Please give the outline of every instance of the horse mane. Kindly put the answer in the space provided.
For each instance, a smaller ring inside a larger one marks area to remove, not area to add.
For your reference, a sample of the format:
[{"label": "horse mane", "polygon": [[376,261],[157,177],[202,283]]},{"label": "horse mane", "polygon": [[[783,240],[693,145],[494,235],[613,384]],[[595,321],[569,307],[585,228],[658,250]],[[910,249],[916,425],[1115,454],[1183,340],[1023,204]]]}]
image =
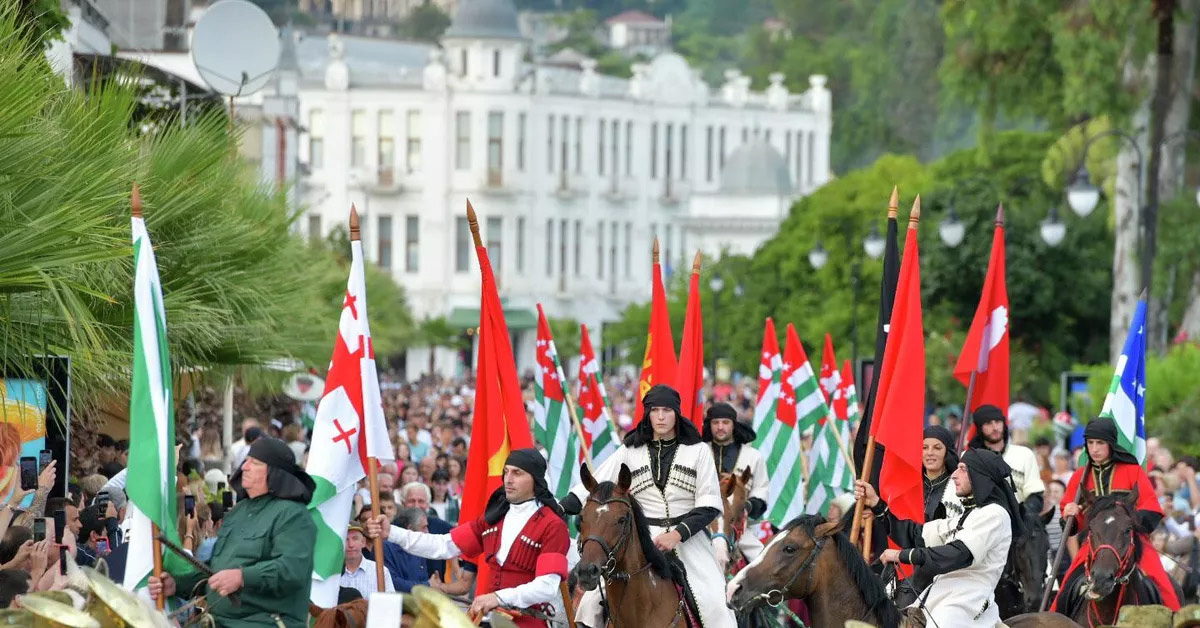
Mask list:
[{"label": "horse mane", "polygon": [[[902,616],[888,595],[881,581],[873,574],[861,555],[861,551],[851,543],[846,535],[840,531],[832,535],[840,562],[845,566],[856,586],[862,595],[869,612],[875,612],[886,628],[896,628],[902,625]],[[800,527],[812,538],[816,538],[815,528],[820,524],[826,523],[825,517],[818,515],[801,515],[786,524],[781,532],[785,534],[792,529]]]},{"label": "horse mane", "polygon": [[[645,516],[639,503],[632,495],[628,495],[632,509],[634,520],[642,553],[654,572],[661,578],[679,581],[665,555],[654,545]],[[591,493],[590,497],[603,501],[613,498],[616,490],[616,484],[609,481],[598,484]]]}]

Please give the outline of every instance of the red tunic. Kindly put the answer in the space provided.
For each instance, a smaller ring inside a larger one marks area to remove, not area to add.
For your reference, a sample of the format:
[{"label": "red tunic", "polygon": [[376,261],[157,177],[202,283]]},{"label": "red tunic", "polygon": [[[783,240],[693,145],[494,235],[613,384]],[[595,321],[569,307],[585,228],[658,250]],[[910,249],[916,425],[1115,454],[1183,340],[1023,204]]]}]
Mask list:
[{"label": "red tunic", "polygon": [[[500,565],[495,557],[500,548],[504,518],[494,525],[488,525],[483,516],[454,528],[450,533],[453,541],[467,558],[482,556],[490,567],[491,581],[475,583],[479,595],[528,583],[540,575],[557,574],[564,582],[567,577],[567,554],[570,541],[566,525],[549,507],[542,506],[528,521],[510,548],[504,564]],[[518,615],[513,621],[521,628],[545,628],[545,622]]]},{"label": "red tunic", "polygon": [[[1131,491],[1136,485],[1138,493],[1137,510],[1146,510],[1162,515],[1162,510],[1153,487],[1144,469],[1140,465],[1116,462],[1111,473],[1108,488],[1101,494],[1107,494],[1113,491]],[[1142,550],[1138,566],[1142,573],[1152,581],[1160,592],[1164,605],[1176,612],[1181,608],[1176,596],[1174,587],[1163,567],[1158,553],[1145,533],[1137,532],[1137,538]],[[1084,490],[1094,491],[1094,480],[1093,473],[1088,473],[1089,465],[1074,471],[1060,504],[1060,509],[1073,501],[1082,479],[1084,478]],[[1080,568],[1090,553],[1090,542],[1084,542],[1071,565],[1063,581],[1065,583],[1076,569]],[[1086,524],[1082,511],[1077,517],[1072,530],[1078,532]],[[1058,598],[1056,598],[1051,610],[1057,610]]]}]

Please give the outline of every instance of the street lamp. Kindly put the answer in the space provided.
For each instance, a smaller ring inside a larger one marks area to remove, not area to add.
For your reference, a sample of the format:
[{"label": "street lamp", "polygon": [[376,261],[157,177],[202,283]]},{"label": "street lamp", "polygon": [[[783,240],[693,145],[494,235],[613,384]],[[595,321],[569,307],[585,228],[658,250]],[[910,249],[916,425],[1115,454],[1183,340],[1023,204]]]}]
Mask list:
[{"label": "street lamp", "polygon": [[1052,206],[1049,210],[1048,217],[1040,223],[1040,233],[1041,237],[1046,244],[1052,247],[1058,246],[1063,240],[1066,234],[1066,225],[1059,219],[1056,207]]},{"label": "street lamp", "polygon": [[939,225],[939,235],[944,244],[952,249],[962,242],[965,235],[965,225],[957,216],[952,206],[948,211],[946,216]]},{"label": "street lamp", "polygon": [[823,247],[822,243],[818,240],[817,245],[808,253],[808,260],[815,270],[819,270],[827,264],[828,260],[828,253]]},{"label": "street lamp", "polygon": [[1082,166],[1078,169],[1073,181],[1067,188],[1067,199],[1070,207],[1079,217],[1086,217],[1094,211],[1100,199],[1100,189],[1092,183],[1086,167]]},{"label": "street lamp", "polygon": [[877,224],[872,224],[871,230],[867,236],[863,239],[863,247],[865,252],[871,259],[876,260],[882,256],[885,250],[886,243],[883,237],[879,233]]},{"label": "street lamp", "polygon": [[724,285],[724,281],[719,274],[714,273],[709,282],[709,286],[713,294],[713,327],[714,343],[712,363],[712,375],[714,387],[717,381],[717,371],[716,367],[720,348],[719,341],[719,294],[723,289]]}]

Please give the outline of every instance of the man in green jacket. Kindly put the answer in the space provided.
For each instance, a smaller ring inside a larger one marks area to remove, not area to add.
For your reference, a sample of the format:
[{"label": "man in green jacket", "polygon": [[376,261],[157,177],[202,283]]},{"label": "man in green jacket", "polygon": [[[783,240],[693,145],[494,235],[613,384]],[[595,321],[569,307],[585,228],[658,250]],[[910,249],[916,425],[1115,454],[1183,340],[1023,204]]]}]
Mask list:
[{"label": "man in green jacket", "polygon": [[[211,615],[220,628],[246,628],[255,627],[306,628],[317,529],[307,509],[315,487],[312,478],[294,462],[294,455],[282,440],[261,437],[251,445],[248,456],[229,482],[240,498],[236,505],[225,517],[209,563],[214,574],[208,578],[206,599]],[[192,573],[149,578],[149,591],[152,597],[162,594],[190,597],[204,575]],[[228,597],[236,592],[241,604],[234,606]]]}]

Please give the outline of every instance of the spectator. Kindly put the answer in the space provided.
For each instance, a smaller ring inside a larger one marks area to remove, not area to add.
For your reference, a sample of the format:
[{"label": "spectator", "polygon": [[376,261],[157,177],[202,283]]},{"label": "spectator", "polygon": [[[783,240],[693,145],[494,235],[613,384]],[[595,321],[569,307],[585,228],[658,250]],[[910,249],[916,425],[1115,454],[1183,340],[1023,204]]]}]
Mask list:
[{"label": "spectator", "polygon": [[438,469],[437,458],[434,456],[430,455],[425,457],[420,461],[419,468],[420,480],[426,483],[431,483],[433,472]]},{"label": "spectator", "polygon": [[116,441],[110,436],[106,434],[100,434],[97,438],[97,447],[96,456],[98,464],[101,467],[117,460],[117,448]]},{"label": "spectator", "polygon": [[[379,590],[375,562],[363,556],[363,551],[367,544],[363,529],[357,525],[351,525],[347,532],[344,552],[345,556],[343,573],[340,579],[341,586],[358,590],[364,597],[369,599],[371,595]],[[384,591],[389,592],[395,592],[395,587],[391,573],[385,565],[384,570]]]},{"label": "spectator", "polygon": [[81,525],[77,551],[76,563],[82,566],[94,567],[97,560],[106,556],[110,550],[108,546],[108,531],[104,507],[98,505],[94,505],[83,509],[80,514]]},{"label": "spectator", "polygon": [[13,603],[18,596],[23,595],[29,592],[32,584],[31,574],[27,570],[5,568],[0,570],[0,608],[8,609],[14,607]]},{"label": "spectator", "polygon": [[224,469],[228,474],[230,469],[240,469],[242,463],[248,454],[251,443],[262,435],[258,420],[253,418],[245,418],[242,422],[242,431],[243,437],[231,445],[229,454],[231,461],[231,467]]},{"label": "spectator", "polygon": [[416,465],[408,465],[401,471],[400,478],[400,485],[403,486],[411,483],[420,481],[420,474]]},{"label": "spectator", "polygon": [[395,494],[391,491],[386,492],[381,490],[379,496],[380,508],[380,512],[388,517],[388,520],[394,520],[397,514],[398,506],[395,501]]},{"label": "spectator", "polygon": [[457,524],[459,518],[460,504],[457,498],[450,494],[449,472],[445,469],[438,469],[432,473],[432,498],[430,505],[438,517],[453,525]]},{"label": "spectator", "polygon": [[303,438],[301,425],[295,423],[291,423],[284,427],[281,433],[282,438],[295,455],[297,464],[301,464],[307,449],[307,445]]},{"label": "spectator", "polygon": [[447,465],[447,471],[449,475],[449,486],[451,495],[455,497],[461,497],[465,484],[464,465],[463,458],[456,455],[449,458]]},{"label": "spectator", "polygon": [[80,481],[80,485],[83,492],[85,505],[91,505],[94,501],[96,497],[109,481],[109,477],[97,473],[86,476]]},{"label": "spectator", "polygon": [[225,455],[222,444],[220,431],[213,425],[200,430],[198,456],[206,470],[224,470]]}]

